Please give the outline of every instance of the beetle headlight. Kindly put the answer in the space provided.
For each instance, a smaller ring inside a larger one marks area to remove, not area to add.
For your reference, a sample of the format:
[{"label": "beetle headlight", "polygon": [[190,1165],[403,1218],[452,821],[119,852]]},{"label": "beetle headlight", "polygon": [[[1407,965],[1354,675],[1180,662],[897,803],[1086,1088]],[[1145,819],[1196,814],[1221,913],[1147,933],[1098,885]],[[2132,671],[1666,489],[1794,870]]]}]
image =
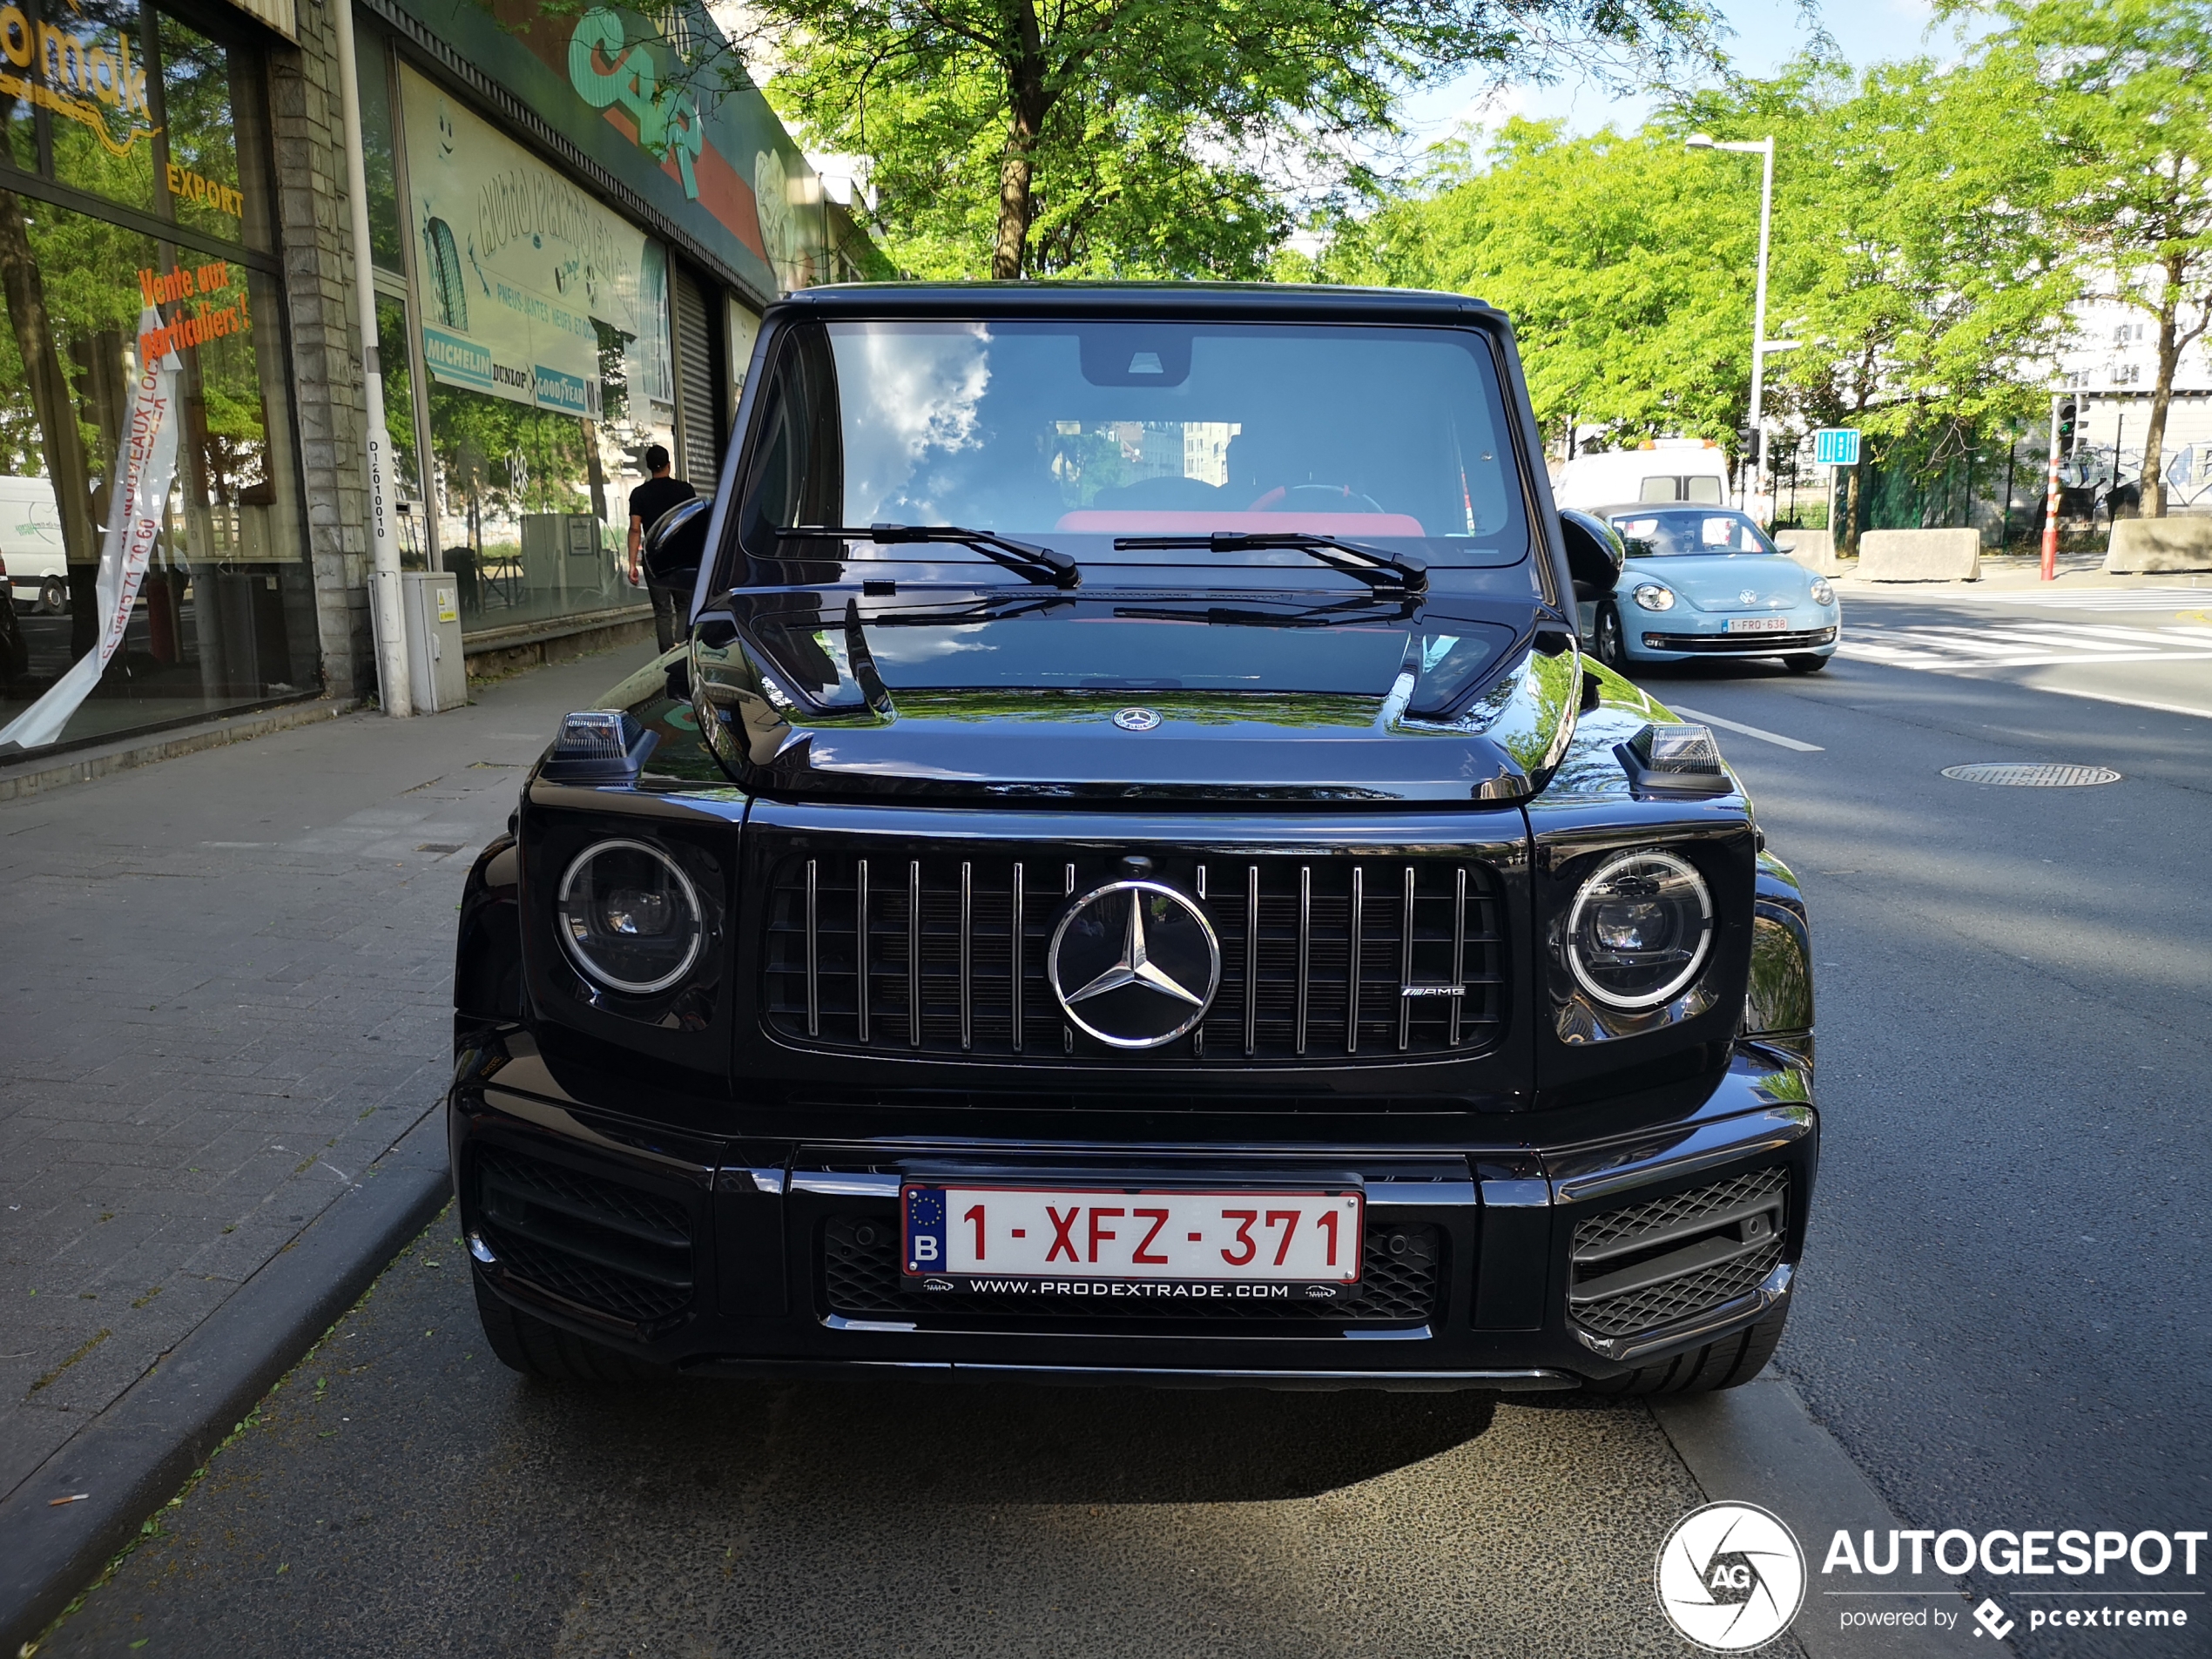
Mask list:
[{"label": "beetle headlight", "polygon": [[1572,971],[1584,991],[1615,1009],[1641,1009],[1656,1007],[1674,998],[1696,978],[1708,953],[1713,927],[1710,889],[1690,863],[1673,853],[1648,849],[1612,858],[1585,881],[1577,894],[1567,921],[1567,948]]},{"label": "beetle headlight", "polygon": [[1810,594],[1815,604],[1825,607],[1834,603],[1834,591],[1831,583],[1824,578],[1815,577],[1810,584]]},{"label": "beetle headlight", "polygon": [[624,994],[645,995],[664,990],[682,979],[696,963],[704,944],[705,925],[698,897],[691,881],[667,854],[640,841],[618,840],[596,842],[570,863],[558,889],[556,926],[563,944],[577,966],[592,980]]},{"label": "beetle headlight", "polygon": [[1671,590],[1656,584],[1648,583],[1635,587],[1633,592],[1634,600],[1641,607],[1652,611],[1663,611],[1672,609],[1676,603],[1676,596]]}]

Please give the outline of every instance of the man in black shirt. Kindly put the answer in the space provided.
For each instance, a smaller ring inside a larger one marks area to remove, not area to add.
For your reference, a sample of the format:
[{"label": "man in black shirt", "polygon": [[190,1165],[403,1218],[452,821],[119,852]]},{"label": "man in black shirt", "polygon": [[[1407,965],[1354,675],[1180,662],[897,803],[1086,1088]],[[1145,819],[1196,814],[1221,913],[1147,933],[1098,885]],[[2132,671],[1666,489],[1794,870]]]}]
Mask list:
[{"label": "man in black shirt", "polygon": [[[671,456],[667,448],[657,443],[648,448],[644,457],[651,477],[631,492],[628,544],[630,578],[634,586],[640,579],[640,556],[645,533],[660,516],[672,508],[697,497],[693,484],[671,477]],[[685,590],[665,585],[649,567],[643,575],[651,597],[659,649],[664,652],[674,647],[682,634],[690,593]]]}]

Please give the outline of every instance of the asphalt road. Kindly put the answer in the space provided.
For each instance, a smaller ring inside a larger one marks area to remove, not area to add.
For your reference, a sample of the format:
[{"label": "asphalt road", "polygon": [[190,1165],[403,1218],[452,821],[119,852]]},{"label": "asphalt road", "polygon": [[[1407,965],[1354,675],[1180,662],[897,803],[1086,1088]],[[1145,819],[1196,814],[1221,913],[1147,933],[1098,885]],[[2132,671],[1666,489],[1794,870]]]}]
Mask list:
[{"label": "asphalt road", "polygon": [[[482,1350],[449,1221],[433,1227],[41,1652],[52,1654],[778,1653],[1599,1655],[1680,1652],[1653,1613],[1648,1574],[1656,1540],[1699,1494],[1643,1410],[1463,1396],[1154,1394],[907,1384],[562,1392],[506,1375]],[[2160,646],[2149,660],[2002,663],[1848,657],[1818,677],[1711,666],[1649,680],[1660,698],[1811,748],[1723,730],[1723,745],[1755,791],[1771,844],[1804,876],[1814,907],[1821,998],[1824,1170],[1795,1316],[1778,1362],[1908,1527],[2182,1529],[2204,1526],[2212,1449],[2206,1418],[2207,986],[2212,986],[2212,898],[2202,872],[2212,721],[2035,687],[2212,709],[2212,663]],[[1983,599],[1851,599],[1846,630],[2002,630],[2013,617]],[[2015,1631],[2009,1645],[2026,1655],[2175,1655],[2212,1649],[2212,1610],[2185,1635]],[[1989,759],[2095,763],[2125,774],[2101,788],[1994,788],[1943,779],[1941,767]],[[2171,1588],[2172,1577],[2099,1580],[2101,1591]],[[2041,1601],[1986,1581],[2017,1618]],[[2099,627],[2104,613],[2036,613]]]},{"label": "asphalt road", "polygon": [[39,1652],[45,1656],[709,1655],[1679,1655],[1651,1601],[1649,1567],[1666,1527],[1703,1498],[1645,1411],[1510,1403],[1485,1395],[1187,1393],[895,1382],[773,1387],[702,1382],[608,1391],[553,1389],[501,1371],[476,1333],[463,1255],[447,1218],[434,1225],[279,1391],[118,1572]]},{"label": "asphalt road", "polygon": [[[1932,648],[1915,667],[1849,656],[1809,678],[1747,665],[1649,677],[1656,696],[1818,748],[1816,753],[1723,730],[1723,748],[1751,786],[1770,844],[1804,880],[1815,921],[1824,1160],[1797,1303],[1778,1363],[1909,1527],[2165,1530],[2206,1527],[2212,1505],[2212,1396],[2204,1366],[2212,1285],[2204,1241],[2212,1172],[2207,994],[2212,987],[2212,887],[2204,870],[2212,774],[2212,660],[1962,664]],[[2202,627],[2187,610],[2119,613],[1911,594],[1846,600],[1845,637],[1958,627],[1993,643],[2019,625]],[[1993,787],[1944,779],[1943,767],[1982,761],[2086,763],[2121,772],[2122,782],[2089,788]],[[2212,1608],[2186,1640],[2074,1632],[2012,1639],[2023,1653],[2212,1652]],[[2013,1608],[2060,1606],[1981,1578]],[[2161,1581],[2106,1578],[2096,1588],[2154,1588]],[[2107,698],[2206,710],[2195,718]]]}]

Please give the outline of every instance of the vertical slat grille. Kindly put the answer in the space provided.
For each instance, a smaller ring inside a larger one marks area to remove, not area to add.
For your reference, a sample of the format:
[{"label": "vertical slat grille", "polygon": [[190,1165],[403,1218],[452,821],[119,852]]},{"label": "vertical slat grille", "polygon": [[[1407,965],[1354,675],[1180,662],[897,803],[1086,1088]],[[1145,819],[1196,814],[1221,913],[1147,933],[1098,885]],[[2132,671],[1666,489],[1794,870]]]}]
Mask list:
[{"label": "vertical slat grille", "polygon": [[1487,866],[1452,860],[1258,859],[1154,856],[1157,875],[1200,900],[1219,940],[1223,973],[1213,1002],[1197,1029],[1157,1051],[1112,1051],[1072,1029],[1053,996],[1045,971],[1051,935],[1070,897],[1118,877],[1118,862],[1101,854],[1078,867],[1062,857],[923,858],[907,861],[904,882],[871,882],[868,861],[829,852],[785,860],[771,880],[765,959],[766,1019],[783,1037],[837,1049],[887,1047],[956,1056],[1211,1064],[1294,1061],[1316,1043],[1354,1063],[1486,1050],[1499,1038],[1506,1015],[1501,899]]}]

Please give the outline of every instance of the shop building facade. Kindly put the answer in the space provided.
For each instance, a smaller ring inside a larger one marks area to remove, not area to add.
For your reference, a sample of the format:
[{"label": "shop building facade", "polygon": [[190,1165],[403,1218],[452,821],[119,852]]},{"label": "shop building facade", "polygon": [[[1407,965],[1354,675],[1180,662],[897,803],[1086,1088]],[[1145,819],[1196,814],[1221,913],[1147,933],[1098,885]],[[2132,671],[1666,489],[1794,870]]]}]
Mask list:
[{"label": "shop building facade", "polygon": [[[0,538],[16,625],[0,643],[0,762],[321,692],[365,697],[376,688],[368,596],[365,361],[357,317],[334,0],[0,0]],[[871,254],[758,93],[722,71],[728,48],[697,5],[653,19],[604,7],[548,16],[533,4],[368,0],[354,12],[392,517],[404,565],[452,572],[471,663],[489,667],[650,635],[650,604],[626,572],[627,498],[656,443],[705,492],[717,475],[762,307],[780,290],[860,274]]]}]

